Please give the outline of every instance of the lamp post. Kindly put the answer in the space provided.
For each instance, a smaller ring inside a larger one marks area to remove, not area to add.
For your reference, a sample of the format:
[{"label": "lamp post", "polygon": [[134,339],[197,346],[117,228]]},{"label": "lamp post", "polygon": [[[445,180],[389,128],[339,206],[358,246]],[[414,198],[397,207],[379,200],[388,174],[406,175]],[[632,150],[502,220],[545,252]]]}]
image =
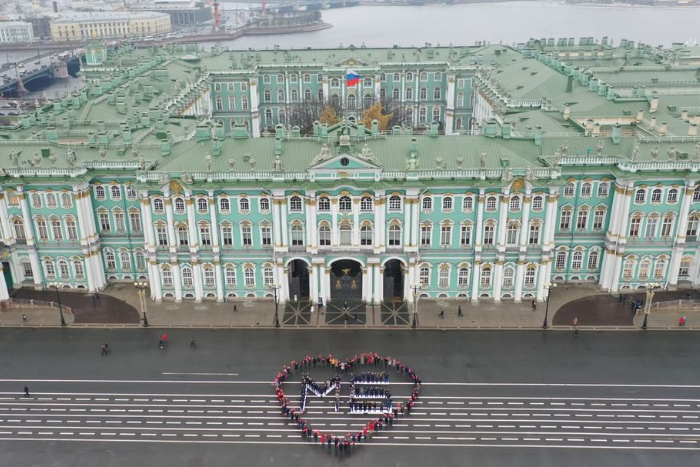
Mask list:
[{"label": "lamp post", "polygon": [[645,284],[646,294],[646,298],[644,310],[644,319],[642,325],[642,329],[646,331],[647,327],[648,317],[651,311],[651,307],[654,294],[654,288],[659,287],[659,284],[655,283],[649,283]]},{"label": "lamp post", "polygon": [[139,295],[141,310],[143,314],[143,318],[142,319],[143,323],[143,327],[148,327],[149,325],[147,317],[147,308],[145,296],[145,292],[149,285],[147,281],[138,281],[133,283],[137,290],[137,294]]},{"label": "lamp post", "polygon": [[411,326],[413,329],[417,328],[417,321],[418,305],[419,291],[422,285],[418,284],[411,284],[410,287],[413,292],[414,303],[413,301],[413,317]]},{"label": "lamp post", "polygon": [[60,299],[60,295],[59,290],[60,284],[56,282],[53,282],[46,285],[51,288],[55,288],[57,297],[57,302],[59,307],[60,319],[61,326],[66,326],[66,324],[62,310],[62,307]]},{"label": "lamp post", "polygon": [[557,287],[556,283],[549,282],[549,283],[544,284],[544,287],[547,291],[546,301],[545,314],[542,329],[546,330],[548,327],[548,311],[551,294],[553,289]]},{"label": "lamp post", "polygon": [[268,287],[274,291],[275,311],[275,318],[274,316],[275,323],[275,327],[279,329],[280,325],[278,313],[278,300],[277,291],[280,287],[280,285],[278,284],[269,284]]}]

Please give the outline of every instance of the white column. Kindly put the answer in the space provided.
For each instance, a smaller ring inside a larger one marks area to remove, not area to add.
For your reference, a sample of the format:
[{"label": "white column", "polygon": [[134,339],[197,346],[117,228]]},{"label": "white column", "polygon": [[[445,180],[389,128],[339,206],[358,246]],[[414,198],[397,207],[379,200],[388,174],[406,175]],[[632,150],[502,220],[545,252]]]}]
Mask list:
[{"label": "white column", "polygon": [[[179,239],[175,234],[173,213],[172,200],[167,192],[164,195],[164,200],[167,224],[169,250],[171,254],[175,254],[179,245]],[[190,238],[190,244],[196,241],[196,237],[192,237],[194,238]]]},{"label": "white column", "polygon": [[323,292],[324,304],[329,303],[331,298],[331,294],[330,273],[331,271],[329,266],[324,266],[319,268],[322,276],[322,286]]},{"label": "white column", "polygon": [[222,268],[220,262],[216,260],[215,265],[215,276],[216,280],[217,298],[217,302],[224,302],[224,293],[222,275]]},{"label": "white column", "polygon": [[331,223],[331,247],[335,247],[339,245],[339,236],[338,213],[338,198],[331,198],[331,214],[332,218]]},{"label": "white column", "polygon": [[352,235],[352,246],[360,246],[360,222],[359,215],[360,201],[360,197],[353,198],[352,211],[353,218]]},{"label": "white column", "polygon": [[7,300],[10,298],[9,293],[6,282],[3,277],[1,277],[3,273],[3,267],[1,261],[0,264],[0,300]]},{"label": "white column", "polygon": [[500,260],[496,262],[495,270],[493,279],[494,283],[494,291],[493,293],[495,302],[501,302],[502,279],[503,265],[503,261]]},{"label": "white column", "polygon": [[402,272],[403,276],[403,285],[404,283],[403,292],[403,297],[404,301],[408,302],[412,302],[412,292],[409,286],[411,284],[410,279],[410,268],[406,267]]},{"label": "white column", "polygon": [[313,306],[316,306],[318,302],[319,292],[319,287],[320,269],[317,263],[313,263],[309,269],[309,277],[310,299]]},{"label": "white column", "polygon": [[289,286],[290,271],[289,266],[280,268],[282,274],[280,277],[280,282],[279,299],[280,303],[285,303],[283,302],[294,300],[294,297],[289,294],[291,294]]},{"label": "white column", "polygon": [[447,82],[448,84],[446,96],[445,118],[445,122],[444,126],[446,135],[449,135],[453,133],[454,123],[454,113],[455,91],[455,75],[447,75]]},{"label": "white column", "polygon": [[182,284],[180,271],[180,267],[179,263],[175,262],[171,262],[170,265],[173,278],[173,282],[175,289],[175,301],[179,304],[182,300],[183,295],[182,290]]},{"label": "white column", "polygon": [[287,217],[287,199],[280,199],[281,222],[282,246],[286,251],[289,247],[289,227]]},{"label": "white column", "polygon": [[413,295],[413,291],[410,286],[417,283],[416,276],[416,263],[409,263],[409,266],[407,267],[408,273],[407,279],[406,276],[404,282],[405,295],[407,298],[407,303],[412,304],[414,301]]},{"label": "white column", "polygon": [[86,230],[89,235],[90,250],[91,252],[90,258],[93,277],[96,288],[101,289],[106,285],[106,281],[103,261],[99,250],[100,240],[97,230],[94,218],[94,211],[88,191],[86,191],[78,202],[82,209],[84,214],[84,218],[86,222]]},{"label": "white column", "polygon": [[537,269],[537,288],[536,297],[537,301],[542,301],[544,297],[544,287],[546,276],[546,260],[541,262]]},{"label": "white column", "polygon": [[509,209],[509,196],[507,192],[501,196],[501,209],[499,215],[498,236],[497,240],[498,250],[502,252],[505,251],[506,236],[507,228],[507,216]]},{"label": "white column", "polygon": [[386,225],[384,213],[385,213],[385,200],[381,199],[383,195],[383,191],[381,192],[375,192],[375,223],[374,227],[375,231],[374,248],[374,253],[377,254],[385,247],[385,231]]},{"label": "white column", "polygon": [[212,191],[210,191],[208,200],[210,213],[211,225],[210,233],[212,238],[213,252],[216,256],[219,253],[220,249],[218,233],[219,231],[218,227],[217,210],[217,204]]},{"label": "white column", "polygon": [[323,97],[325,102],[329,102],[330,100],[330,95],[329,80],[328,76],[325,72],[322,78],[322,83]]},{"label": "white column", "polygon": [[377,102],[380,100],[381,88],[381,76],[382,75],[378,74],[374,76],[374,101]]},{"label": "white column", "polygon": [[148,199],[148,194],[142,193],[140,201],[141,205],[141,213],[144,232],[144,240],[146,249],[152,252],[155,251],[155,247],[156,241],[153,229],[154,229],[150,207],[150,203]]},{"label": "white column", "polygon": [[619,288],[619,283],[621,271],[622,261],[622,253],[614,253],[614,260],[612,263],[613,269],[611,280],[610,292],[617,292]]},{"label": "white column", "polygon": [[474,265],[474,269],[473,274],[472,281],[471,302],[478,302],[479,289],[479,285],[481,273],[481,261],[475,261]]},{"label": "white column", "polygon": [[522,220],[520,229],[519,250],[521,253],[525,253],[528,243],[529,220],[531,197],[526,195],[526,201],[523,208]]},{"label": "white column", "polygon": [[544,254],[550,251],[554,248],[554,238],[556,217],[557,197],[553,189],[547,199],[547,205],[546,216],[544,226],[542,249]]},{"label": "white column", "polygon": [[418,250],[418,240],[420,219],[419,218],[419,204],[420,200],[418,196],[416,196],[413,201],[412,206],[412,217],[413,221],[411,227],[412,233],[411,244],[414,248],[414,252]]},{"label": "white column", "polygon": [[158,302],[162,301],[162,294],[161,281],[160,270],[155,260],[151,261],[147,259],[147,267],[149,278],[149,283],[151,295],[151,298]]},{"label": "white column", "polygon": [[7,208],[7,203],[5,195],[2,193],[0,193],[0,224],[2,229],[3,237],[4,242],[9,246],[15,243],[14,230],[9,219],[9,214]]},{"label": "white column", "polygon": [[315,196],[315,191],[307,191],[306,194],[307,199],[305,204],[306,214],[306,223],[307,245],[310,249],[311,253],[315,253],[318,251],[317,232],[318,228],[317,223],[317,210]]},{"label": "white column", "polygon": [[678,218],[678,227],[676,232],[674,246],[669,264],[669,271],[667,275],[669,285],[676,285],[678,281],[678,276],[680,263],[684,250],[689,213],[694,189],[686,185],[680,211]]},{"label": "white column", "polygon": [[383,300],[383,291],[384,269],[379,262],[377,265],[377,276],[375,282],[375,294],[377,298],[376,303],[378,306]]},{"label": "white column", "polygon": [[[477,220],[475,228],[475,251],[477,254],[481,253],[482,248],[483,226],[483,215],[485,198],[483,194],[483,189],[480,189],[479,192],[477,208]],[[474,299],[474,297],[471,298]]]},{"label": "white column", "polygon": [[26,197],[26,195],[23,191],[20,196],[20,203],[24,224],[25,233],[27,245],[27,251],[34,274],[33,275],[34,283],[35,287],[41,287],[42,285],[43,270],[40,264],[35,246],[32,217],[30,216]]},{"label": "white column", "polygon": [[375,305],[379,305],[381,300],[379,292],[381,285],[381,279],[380,266],[379,262],[375,262],[370,264],[372,270],[372,283],[371,285],[373,289],[372,291],[371,298]]},{"label": "white column", "polygon": [[91,250],[89,240],[90,235],[88,231],[83,207],[81,201],[81,197],[85,195],[80,191],[75,191],[73,198],[77,219],[78,229],[82,253],[85,259],[85,275],[88,281],[88,290],[92,292],[96,291],[99,287],[91,258]]},{"label": "white column", "polygon": [[276,197],[273,196],[272,203],[273,224],[274,236],[274,244],[275,248],[279,248],[282,246],[281,225],[282,224],[280,212],[280,200]]},{"label": "white column", "polygon": [[372,299],[373,280],[373,276],[374,268],[369,264],[367,264],[367,267],[363,269],[363,299],[369,304]]},{"label": "white column", "polygon": [[251,124],[251,129],[253,137],[260,137],[260,124],[259,107],[257,82],[257,78],[251,78],[249,87],[250,91]]},{"label": "white column", "polygon": [[515,286],[515,290],[514,299],[515,303],[520,303],[522,300],[522,295],[524,276],[524,269],[525,261],[519,261],[516,270]]},{"label": "white column", "polygon": [[406,196],[403,201],[403,210],[404,216],[403,231],[404,237],[403,242],[404,250],[410,246],[410,236],[413,225],[411,204],[413,202],[412,199]]}]

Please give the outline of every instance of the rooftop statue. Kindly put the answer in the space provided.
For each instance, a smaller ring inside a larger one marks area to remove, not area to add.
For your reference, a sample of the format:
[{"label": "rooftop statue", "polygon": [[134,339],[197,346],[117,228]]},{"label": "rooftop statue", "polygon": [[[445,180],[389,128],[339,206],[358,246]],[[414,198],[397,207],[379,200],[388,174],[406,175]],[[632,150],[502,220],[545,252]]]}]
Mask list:
[{"label": "rooftop statue", "polygon": [[349,147],[350,145],[350,137],[347,133],[347,129],[344,129],[342,135],[340,136],[339,143],[341,147]]},{"label": "rooftop statue", "polygon": [[652,159],[656,160],[658,157],[660,151],[658,146],[655,146],[651,151],[651,155]]},{"label": "rooftop statue", "polygon": [[601,139],[600,138],[596,146],[596,155],[598,156],[602,156],[604,147],[604,141]]},{"label": "rooftop statue", "polygon": [[485,168],[486,168],[487,157],[487,153],[486,152],[482,152],[480,156],[480,165],[482,169]]},{"label": "rooftop statue", "polygon": [[278,172],[282,171],[283,169],[283,165],[279,155],[278,153],[275,158],[273,162],[273,171]]},{"label": "rooftop statue", "polygon": [[329,157],[330,159],[330,149],[327,145],[326,143],[323,143],[319,154],[313,159],[312,164],[313,165],[328,159]]}]

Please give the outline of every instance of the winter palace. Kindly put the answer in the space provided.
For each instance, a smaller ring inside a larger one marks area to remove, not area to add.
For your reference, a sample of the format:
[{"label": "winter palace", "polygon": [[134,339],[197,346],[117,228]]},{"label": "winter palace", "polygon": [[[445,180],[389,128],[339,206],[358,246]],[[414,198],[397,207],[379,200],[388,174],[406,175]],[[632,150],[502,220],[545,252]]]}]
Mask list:
[{"label": "winter palace", "polygon": [[[664,48],[627,41],[542,38],[519,44],[377,49],[351,46],[343,49],[234,51],[190,45],[135,50],[128,44],[115,49],[96,42],[85,47],[84,90],[38,102],[37,110],[4,121],[0,131],[0,223],[4,279],[0,284],[0,300],[14,287],[24,286],[98,290],[110,283],[148,280],[152,300],[223,300],[233,297],[269,297],[276,291],[281,301],[312,300],[413,301],[414,285],[422,296],[473,300],[543,300],[549,283],[591,283],[612,294],[653,282],[673,288],[696,286],[699,279],[698,231],[700,224],[700,48],[680,45]],[[376,121],[362,123],[362,112],[376,102],[388,103],[401,116],[385,129]],[[304,132],[299,115],[321,105],[334,107],[340,122],[315,122]],[[345,73],[350,68],[362,77],[357,85],[346,87]]]}]

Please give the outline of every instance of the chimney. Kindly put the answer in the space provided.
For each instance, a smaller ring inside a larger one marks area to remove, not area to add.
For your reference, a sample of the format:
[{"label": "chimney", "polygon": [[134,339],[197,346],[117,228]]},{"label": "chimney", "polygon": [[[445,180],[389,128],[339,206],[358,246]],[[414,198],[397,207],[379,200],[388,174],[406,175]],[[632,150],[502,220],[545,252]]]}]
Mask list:
[{"label": "chimney", "polygon": [[570,116],[570,109],[569,105],[565,105],[563,113],[563,119],[566,121],[568,121]]},{"label": "chimney", "polygon": [[542,144],[542,127],[540,126],[536,126],[533,133],[534,135],[534,142],[536,146],[541,146]]},{"label": "chimney", "polygon": [[688,129],[688,136],[697,136],[698,134],[698,125],[694,123],[690,125]]},{"label": "chimney", "polygon": [[495,138],[497,132],[496,123],[493,119],[491,119],[486,122],[484,129],[484,136],[491,138]]},{"label": "chimney", "polygon": [[650,113],[656,113],[658,109],[659,101],[659,99],[657,95],[655,93],[652,97],[650,105]]},{"label": "chimney", "polygon": [[59,13],[58,1],[54,1],[52,2],[53,6],[53,12],[55,13]]},{"label": "chimney", "polygon": [[277,124],[275,127],[275,137],[278,138],[285,138],[285,130],[284,125],[280,124]]},{"label": "chimney", "polygon": [[666,122],[662,122],[660,127],[659,130],[659,136],[665,136],[667,132],[667,124]]},{"label": "chimney", "polygon": [[656,117],[652,117],[650,121],[649,130],[654,130],[656,126],[657,120],[657,118]]},{"label": "chimney", "polygon": [[371,131],[371,135],[374,136],[378,136],[379,134],[379,123],[376,119],[372,121]]},{"label": "chimney", "polygon": [[621,128],[619,124],[617,124],[613,126],[612,131],[612,140],[613,144],[620,144],[621,140]]},{"label": "chimney", "polygon": [[416,155],[417,157],[418,149],[417,139],[414,137],[415,138],[411,138],[409,149],[410,151],[410,155],[412,156]]},{"label": "chimney", "polygon": [[439,125],[437,122],[433,121],[430,125],[429,132],[429,136],[433,138],[434,138],[438,137],[439,133]]},{"label": "chimney", "polygon": [[292,137],[296,138],[300,138],[300,127],[296,125],[292,127]]},{"label": "chimney", "polygon": [[573,75],[569,75],[567,78],[566,92],[569,93],[573,92]]},{"label": "chimney", "polygon": [[511,136],[512,126],[510,122],[504,122],[502,129],[502,135],[503,139],[511,139]]},{"label": "chimney", "polygon": [[639,109],[637,113],[636,120],[637,123],[642,123],[644,119],[644,113],[643,109]]},{"label": "chimney", "polygon": [[688,122],[689,120],[688,113],[689,115],[688,109],[682,109],[681,116],[681,120]]},{"label": "chimney", "polygon": [[596,122],[593,127],[593,136],[595,137],[599,137],[601,132],[601,128],[600,123],[598,123]]},{"label": "chimney", "polygon": [[607,92],[606,99],[610,101],[614,100],[615,98],[615,93],[614,88],[613,86],[609,86],[607,90]]}]

